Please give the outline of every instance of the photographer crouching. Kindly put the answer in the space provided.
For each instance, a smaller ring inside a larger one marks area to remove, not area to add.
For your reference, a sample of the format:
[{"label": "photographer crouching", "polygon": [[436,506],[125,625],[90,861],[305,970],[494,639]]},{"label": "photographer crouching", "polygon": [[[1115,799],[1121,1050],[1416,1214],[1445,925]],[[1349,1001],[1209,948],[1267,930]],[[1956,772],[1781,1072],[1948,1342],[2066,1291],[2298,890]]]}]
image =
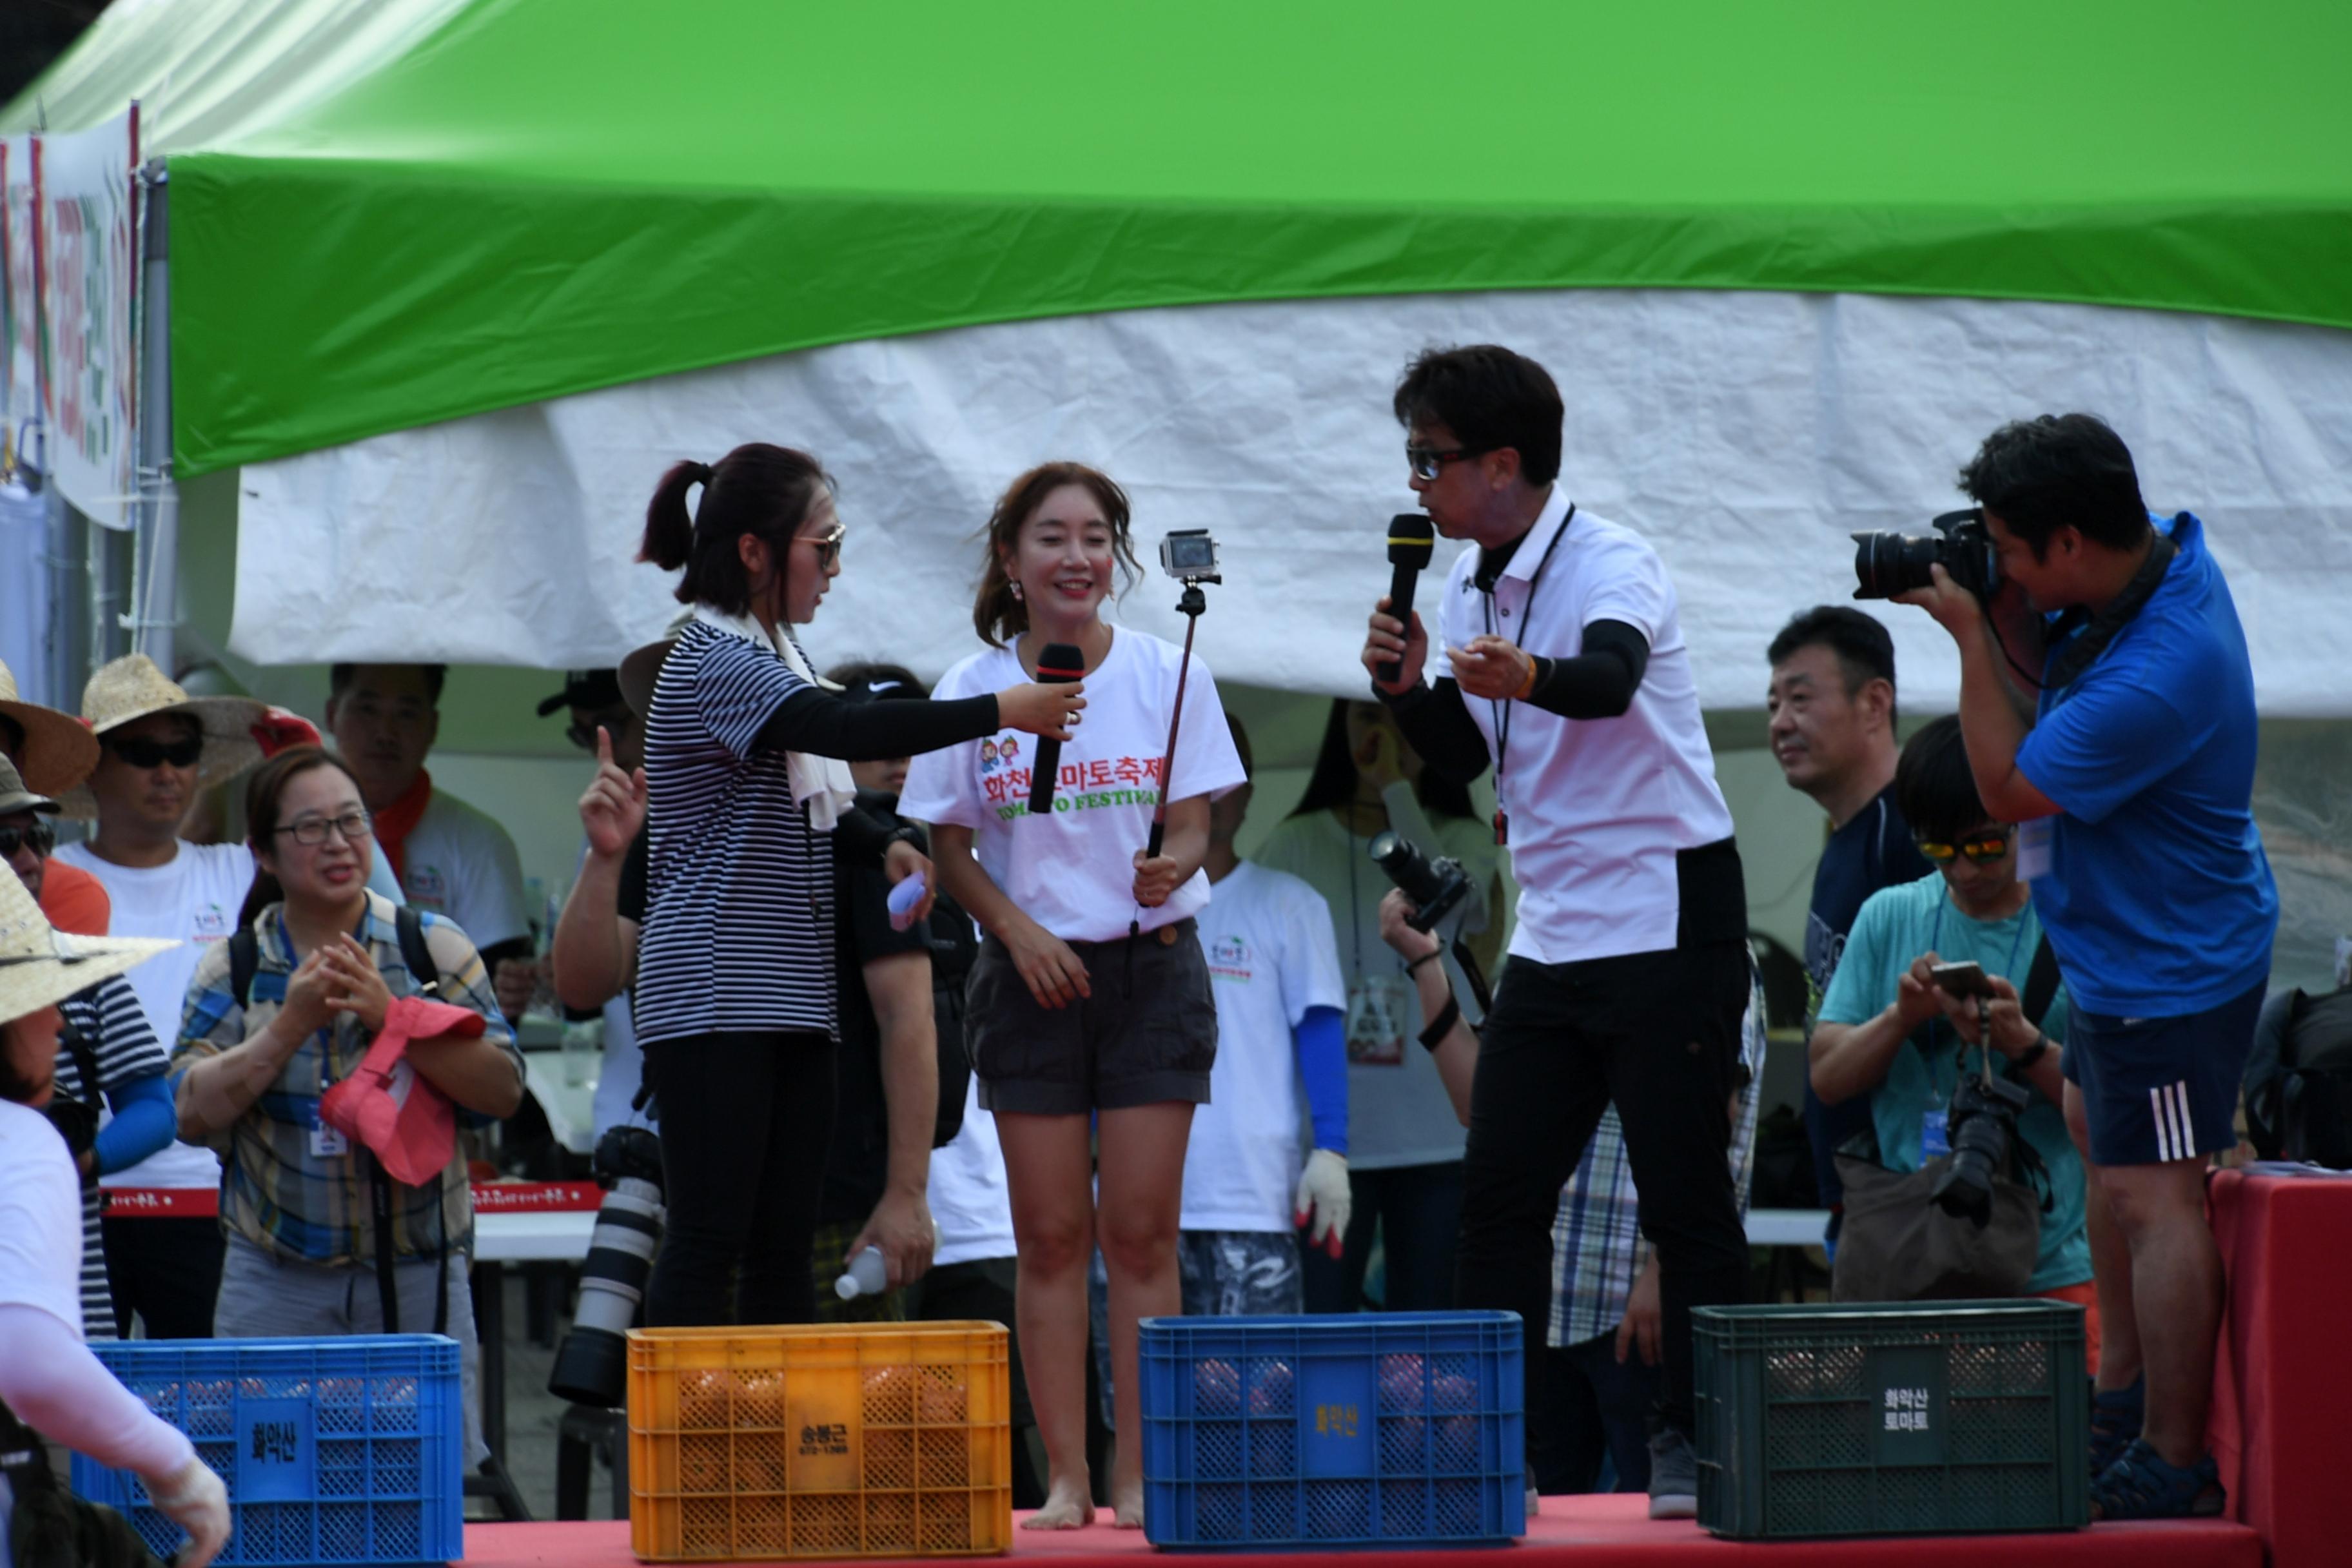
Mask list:
[{"label": "photographer crouching", "polygon": [[1643,1227],[1661,1255],[1664,1385],[1652,1446],[1651,1516],[1696,1515],[1690,1310],[1745,1299],[1748,1255],[1726,1152],[1748,974],[1744,889],[1730,816],[1716,782],[1673,587],[1654,550],[1634,531],[1577,509],[1558,486],[1563,404],[1542,366],[1491,344],[1423,353],[1394,394],[1415,491],[1439,533],[1476,545],[1455,561],[1441,597],[1437,647],[1421,624],[1375,609],[1362,656],[1379,694],[1430,768],[1465,783],[1495,765],[1497,841],[1508,847],[1521,895],[1508,963],[1479,1047],[1472,1096],[1456,1274],[1456,1305],[1519,1312],[1529,1378],[1540,1375],[1550,1290],[1550,1232],[1560,1190],[1612,1099],[1643,1200]]},{"label": "photographer crouching", "polygon": [[2196,516],[2158,521],[2146,509],[2126,446],[2096,417],[2074,414],[2009,424],[1988,437],[1959,479],[1979,510],[1938,520],[1943,541],[1861,536],[1862,592],[1925,607],[1954,637],[1961,659],[1960,723],[1979,795],[1991,818],[2021,824],[2019,861],[2072,994],[2064,1105],[2071,1133],[2092,1168],[2088,1226],[2104,1338],[2092,1419],[2094,1509],[2105,1520],[2219,1513],[2224,1500],[2205,1434],[2222,1294],[2221,1261],[2203,1210],[2208,1156],[2233,1147],[2237,1091],[2266,985],[2279,902],[2250,806],[2258,732],[2250,657],[2231,595]]}]

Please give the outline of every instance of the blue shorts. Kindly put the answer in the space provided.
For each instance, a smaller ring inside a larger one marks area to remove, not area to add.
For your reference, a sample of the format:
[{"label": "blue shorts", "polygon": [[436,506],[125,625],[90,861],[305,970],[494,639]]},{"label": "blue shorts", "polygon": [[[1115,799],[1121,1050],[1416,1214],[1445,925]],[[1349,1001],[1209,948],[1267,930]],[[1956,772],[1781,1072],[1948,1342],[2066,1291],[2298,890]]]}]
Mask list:
[{"label": "blue shorts", "polygon": [[2084,1104],[2092,1162],[2100,1166],[2150,1164],[2208,1155],[2234,1149],[2240,1087],[2266,987],[2259,984],[2237,999],[2203,1012],[2169,1017],[2127,1018],[2075,1009],[2070,1012],[2063,1059],[2063,1075],[2078,1086]]}]

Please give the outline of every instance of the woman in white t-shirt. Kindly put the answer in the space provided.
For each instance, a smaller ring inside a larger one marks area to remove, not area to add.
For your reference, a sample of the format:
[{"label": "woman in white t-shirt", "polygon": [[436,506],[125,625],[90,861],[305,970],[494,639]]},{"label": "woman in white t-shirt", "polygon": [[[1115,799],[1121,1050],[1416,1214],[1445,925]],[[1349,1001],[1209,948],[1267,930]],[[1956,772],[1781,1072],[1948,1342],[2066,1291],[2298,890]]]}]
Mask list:
[{"label": "woman in white t-shirt", "polygon": [[[1079,649],[1088,702],[1083,723],[1060,748],[1051,814],[1029,813],[1036,742],[1007,731],[915,758],[899,809],[932,823],[941,889],[971,912],[988,934],[968,987],[967,1034],[983,1106],[996,1114],[1011,1189],[1019,1268],[1018,1313],[1027,1380],[1048,1458],[1048,1498],[1031,1528],[1072,1528],[1092,1520],[1083,1408],[1087,1260],[1097,1243],[1108,1266],[1118,1446],[1111,1495],[1119,1525],[1141,1524],[1140,1432],[1137,1398],[1137,1320],[1180,1310],[1176,1247],[1184,1156],[1193,1106],[1207,1101],[1216,1037],[1213,997],[1192,916],[1207,903],[1208,801],[1244,781],[1209,670],[1165,641],[1105,623],[1099,613],[1121,570],[1134,570],[1128,498],[1108,476],[1073,462],[1045,464],[1013,480],[992,513],[974,626],[990,647],[950,668],[934,700],[952,700],[1035,676],[1041,652],[1057,642]],[[1189,718],[1169,771],[1165,839],[1159,856],[1145,854],[1180,682]],[[1099,1166],[1090,1158],[1090,1114],[1100,1115]]]}]

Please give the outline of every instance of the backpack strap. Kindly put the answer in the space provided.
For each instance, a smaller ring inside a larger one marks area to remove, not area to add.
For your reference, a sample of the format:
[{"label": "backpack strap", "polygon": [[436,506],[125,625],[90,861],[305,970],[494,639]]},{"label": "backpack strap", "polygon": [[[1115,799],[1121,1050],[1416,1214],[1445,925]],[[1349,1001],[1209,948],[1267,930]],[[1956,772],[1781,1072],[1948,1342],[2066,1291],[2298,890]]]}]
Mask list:
[{"label": "backpack strap", "polygon": [[442,1001],[441,976],[426,939],[421,914],[410,906],[401,905],[395,909],[395,928],[398,944],[404,959],[418,986],[418,994]]},{"label": "backpack strap", "polygon": [[2032,956],[2021,999],[2021,1009],[2026,1018],[2038,1026],[2045,1016],[2055,996],[2061,978],[2058,963],[2045,931],[2040,936]]},{"label": "backpack strap", "polygon": [[79,1100],[96,1110],[103,1104],[96,1056],[89,1041],[69,1022],[59,1029],[59,1045],[69,1054],[80,1082]]},{"label": "backpack strap", "polygon": [[228,939],[231,990],[241,1010],[249,1006],[252,983],[257,971],[259,958],[257,939],[249,925],[240,925]]}]

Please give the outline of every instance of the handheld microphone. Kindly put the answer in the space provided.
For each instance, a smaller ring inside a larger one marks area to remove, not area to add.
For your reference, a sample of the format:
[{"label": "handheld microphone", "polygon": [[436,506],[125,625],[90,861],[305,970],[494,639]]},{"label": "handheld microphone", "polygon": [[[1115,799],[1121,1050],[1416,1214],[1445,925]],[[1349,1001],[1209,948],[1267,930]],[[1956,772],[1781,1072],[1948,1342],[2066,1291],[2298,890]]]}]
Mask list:
[{"label": "handheld microphone", "polygon": [[[1430,563],[1433,552],[1434,534],[1433,523],[1425,513],[1395,514],[1388,528],[1388,559],[1393,568],[1389,613],[1410,629],[1414,592],[1418,574]],[[1402,660],[1391,660],[1382,665],[1379,675],[1383,682],[1393,683],[1402,679]]]},{"label": "handheld microphone", "polygon": [[[1050,814],[1058,767],[1060,742],[1049,737],[1040,737],[1034,752],[1029,809],[1032,815]],[[1084,679],[1083,654],[1079,648],[1066,644],[1049,644],[1040,653],[1036,678],[1040,683],[1075,683]]]}]

